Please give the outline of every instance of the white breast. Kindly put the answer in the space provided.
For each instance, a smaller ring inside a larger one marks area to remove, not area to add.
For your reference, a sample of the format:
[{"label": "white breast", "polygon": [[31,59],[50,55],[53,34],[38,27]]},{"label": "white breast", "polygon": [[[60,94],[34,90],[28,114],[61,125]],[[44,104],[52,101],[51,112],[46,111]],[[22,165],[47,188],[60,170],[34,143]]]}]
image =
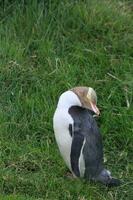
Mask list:
[{"label": "white breast", "polygon": [[72,124],[73,126],[73,120],[71,116],[68,111],[69,111],[69,108],[74,105],[81,106],[81,103],[76,94],[75,94],[71,91],[67,91],[60,96],[56,111],[55,112],[53,119],[53,125],[56,141],[58,145],[60,152],[66,164],[71,171],[70,154],[71,152],[72,138],[69,131],[69,125]]},{"label": "white breast", "polygon": [[71,147],[72,141],[72,137],[70,136],[69,129],[69,124],[73,124],[73,120],[69,114],[68,111],[68,109],[59,109],[57,108],[54,115],[53,122],[54,130],[56,141],[58,145],[60,152],[69,169],[71,170],[70,157]]}]

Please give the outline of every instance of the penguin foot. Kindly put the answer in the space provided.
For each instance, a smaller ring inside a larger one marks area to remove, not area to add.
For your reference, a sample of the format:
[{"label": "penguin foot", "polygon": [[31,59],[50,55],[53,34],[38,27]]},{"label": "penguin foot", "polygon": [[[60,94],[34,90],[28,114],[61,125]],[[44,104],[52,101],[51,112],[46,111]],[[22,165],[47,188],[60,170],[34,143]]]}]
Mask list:
[{"label": "penguin foot", "polygon": [[75,175],[68,171],[67,172],[65,175],[65,177],[70,178],[68,179],[73,179],[77,178]]}]

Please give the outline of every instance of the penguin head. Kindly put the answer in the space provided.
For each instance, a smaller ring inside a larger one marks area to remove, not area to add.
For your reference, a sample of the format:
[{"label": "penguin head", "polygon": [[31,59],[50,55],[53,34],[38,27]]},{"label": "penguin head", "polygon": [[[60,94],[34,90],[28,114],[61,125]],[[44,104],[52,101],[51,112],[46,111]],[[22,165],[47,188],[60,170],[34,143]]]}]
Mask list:
[{"label": "penguin head", "polygon": [[96,115],[99,115],[100,113],[99,109],[97,107],[97,97],[96,93],[94,89],[90,87],[74,87],[76,88],[72,88],[71,91],[73,91],[78,97],[80,101],[83,108],[86,108],[93,111]]}]

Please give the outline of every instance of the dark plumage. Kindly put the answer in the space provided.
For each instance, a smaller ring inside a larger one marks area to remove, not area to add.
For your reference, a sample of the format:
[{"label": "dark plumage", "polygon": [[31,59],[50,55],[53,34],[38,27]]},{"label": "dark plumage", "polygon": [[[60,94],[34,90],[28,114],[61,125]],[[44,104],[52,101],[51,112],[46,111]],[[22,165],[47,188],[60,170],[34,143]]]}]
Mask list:
[{"label": "dark plumage", "polygon": [[74,125],[72,129],[71,130],[72,139],[71,156],[71,161],[72,169],[75,175],[79,177],[80,177],[80,174],[78,164],[80,154],[83,143],[85,140],[85,143],[83,149],[83,155],[85,163],[85,172],[84,176],[86,179],[93,180],[97,180],[109,186],[115,186],[120,184],[120,181],[111,177],[109,173],[105,168],[104,170],[103,159],[103,151],[102,138],[100,132],[100,131],[94,118],[93,117],[93,111],[88,110],[88,109],[77,106],[71,106],[73,107],[69,108],[69,113],[72,117],[74,121]]}]

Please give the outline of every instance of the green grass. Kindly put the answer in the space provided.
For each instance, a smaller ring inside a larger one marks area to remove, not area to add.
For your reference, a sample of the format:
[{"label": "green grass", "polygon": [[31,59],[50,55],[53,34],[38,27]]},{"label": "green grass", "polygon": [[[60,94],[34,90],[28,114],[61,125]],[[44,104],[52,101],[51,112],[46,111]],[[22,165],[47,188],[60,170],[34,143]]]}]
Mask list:
[{"label": "green grass", "polygon": [[[132,101],[133,95],[133,51],[132,47],[133,41],[133,21],[132,10],[133,6],[132,1],[102,0],[93,0],[77,1],[65,0],[41,1],[32,0],[26,1],[14,1],[5,0],[3,5],[0,6],[0,194],[1,192],[0,200],[43,200],[41,199],[51,200],[131,200],[133,196],[133,125],[132,121],[133,111]],[[113,188],[109,189],[99,184],[90,183],[83,180],[77,180],[66,177],[67,169],[59,153],[55,140],[52,125],[52,118],[60,94],[64,91],[78,85],[83,85],[90,86],[96,89],[98,97],[98,105],[101,110],[101,116],[98,121],[103,136],[106,165],[113,173],[113,175],[123,180],[124,184],[117,188]]]}]

